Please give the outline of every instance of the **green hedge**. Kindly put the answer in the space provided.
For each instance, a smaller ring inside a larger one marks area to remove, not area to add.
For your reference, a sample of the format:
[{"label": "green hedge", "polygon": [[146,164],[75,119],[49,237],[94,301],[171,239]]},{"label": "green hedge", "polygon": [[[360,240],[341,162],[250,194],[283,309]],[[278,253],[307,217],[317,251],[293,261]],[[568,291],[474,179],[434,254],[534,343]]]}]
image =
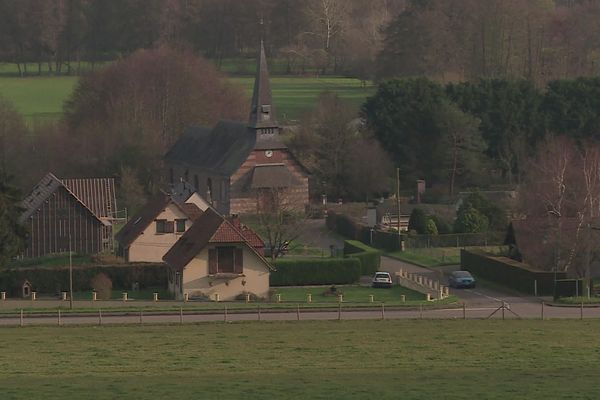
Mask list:
[{"label": "green hedge", "polygon": [[361,263],[361,275],[374,275],[377,270],[378,272],[380,265],[380,258],[381,252],[378,250],[366,245],[359,241],[351,240],[346,240],[344,243],[344,254],[345,256],[359,259]]},{"label": "green hedge", "polygon": [[398,235],[396,232],[389,232],[377,230],[372,230],[367,226],[359,223],[345,215],[336,213],[328,210],[326,221],[326,226],[331,230],[351,240],[357,240],[363,243],[368,243],[377,248],[384,249],[388,251],[395,251],[400,249]]},{"label": "green hedge", "polygon": [[547,295],[553,295],[555,286],[554,279],[566,279],[566,273],[562,272],[557,273],[545,271],[537,270],[526,264],[504,257],[491,256],[479,251],[469,251],[461,249],[461,268],[470,272],[477,277],[501,284],[524,293],[534,294],[535,283],[537,280],[537,294],[542,296]]},{"label": "green hedge", "polygon": [[361,267],[360,260],[356,258],[321,258],[285,259],[276,260],[275,265],[276,271],[271,272],[270,277],[270,284],[273,286],[291,286],[314,285],[343,284],[350,284],[358,281],[361,274]]},{"label": "green hedge", "polygon": [[[104,265],[73,266],[73,282],[74,290],[78,291],[91,290],[90,282],[93,277],[101,272],[105,273],[112,281],[114,289],[130,290],[135,282],[139,283],[140,289],[150,287],[167,288],[168,271],[167,266],[161,263],[138,263],[134,264]],[[32,285],[33,290],[41,294],[53,294],[69,290],[69,268],[20,267],[0,270],[0,291],[7,291],[11,296],[19,295],[21,283],[27,279]]]}]

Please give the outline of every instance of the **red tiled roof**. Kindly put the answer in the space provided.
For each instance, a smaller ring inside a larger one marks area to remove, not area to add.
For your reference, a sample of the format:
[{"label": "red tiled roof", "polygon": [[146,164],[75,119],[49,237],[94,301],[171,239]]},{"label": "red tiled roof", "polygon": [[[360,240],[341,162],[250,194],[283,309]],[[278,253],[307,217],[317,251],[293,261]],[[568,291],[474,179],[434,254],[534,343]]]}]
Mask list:
[{"label": "red tiled roof", "polygon": [[229,223],[224,219],[210,239],[209,242],[212,243],[237,243],[246,241],[242,235],[241,235],[240,231],[235,228],[233,224]]}]

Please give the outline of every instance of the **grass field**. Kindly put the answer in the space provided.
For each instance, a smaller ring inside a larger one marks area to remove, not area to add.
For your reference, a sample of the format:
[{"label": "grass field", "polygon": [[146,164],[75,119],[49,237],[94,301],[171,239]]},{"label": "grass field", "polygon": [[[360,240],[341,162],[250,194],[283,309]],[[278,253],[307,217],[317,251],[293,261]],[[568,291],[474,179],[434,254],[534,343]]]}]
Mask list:
[{"label": "grass field", "polygon": [[[325,76],[321,77],[277,76],[271,78],[271,83],[276,109],[281,122],[296,120],[313,107],[316,99],[320,93],[327,90],[336,93],[358,109],[366,97],[374,93],[374,87],[370,85],[363,87],[360,80],[351,78]],[[29,123],[35,123],[39,121],[59,119],[62,114],[64,101],[68,98],[77,82],[78,77],[66,76],[48,77],[48,76],[19,78],[5,73],[0,75],[0,95],[14,103],[16,107],[25,117]],[[244,88],[248,94],[248,101],[250,101],[254,80],[253,76],[236,76],[228,79]],[[0,64],[0,73],[13,67]]]},{"label": "grass field", "polygon": [[600,372],[598,339],[599,321],[456,321],[405,320],[401,321],[350,321],[221,323],[177,326],[51,327],[4,328],[0,330],[0,358],[2,397],[9,399],[47,398],[100,399],[190,398],[201,399],[487,399],[594,399],[600,396],[597,377]]}]

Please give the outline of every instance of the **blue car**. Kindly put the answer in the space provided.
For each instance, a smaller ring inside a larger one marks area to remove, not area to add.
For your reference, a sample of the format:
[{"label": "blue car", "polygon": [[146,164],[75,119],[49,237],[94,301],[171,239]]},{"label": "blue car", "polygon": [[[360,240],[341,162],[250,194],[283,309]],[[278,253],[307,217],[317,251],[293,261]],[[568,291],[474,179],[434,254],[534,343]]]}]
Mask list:
[{"label": "blue car", "polygon": [[450,274],[448,280],[450,287],[457,288],[475,288],[476,284],[474,277],[467,271],[455,271]]}]

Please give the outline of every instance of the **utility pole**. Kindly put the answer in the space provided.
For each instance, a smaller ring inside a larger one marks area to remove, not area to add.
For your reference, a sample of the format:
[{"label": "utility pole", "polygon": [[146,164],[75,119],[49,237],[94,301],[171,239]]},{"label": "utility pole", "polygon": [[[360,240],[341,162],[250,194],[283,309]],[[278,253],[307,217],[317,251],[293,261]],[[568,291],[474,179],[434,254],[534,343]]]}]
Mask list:
[{"label": "utility pole", "polygon": [[397,216],[397,220],[398,238],[399,250],[404,250],[402,249],[401,228],[401,221],[400,198],[400,169],[396,167],[396,194]]},{"label": "utility pole", "polygon": [[69,232],[69,290],[70,308],[72,311],[73,307],[73,284],[72,265],[72,258],[71,239],[71,235]]}]

